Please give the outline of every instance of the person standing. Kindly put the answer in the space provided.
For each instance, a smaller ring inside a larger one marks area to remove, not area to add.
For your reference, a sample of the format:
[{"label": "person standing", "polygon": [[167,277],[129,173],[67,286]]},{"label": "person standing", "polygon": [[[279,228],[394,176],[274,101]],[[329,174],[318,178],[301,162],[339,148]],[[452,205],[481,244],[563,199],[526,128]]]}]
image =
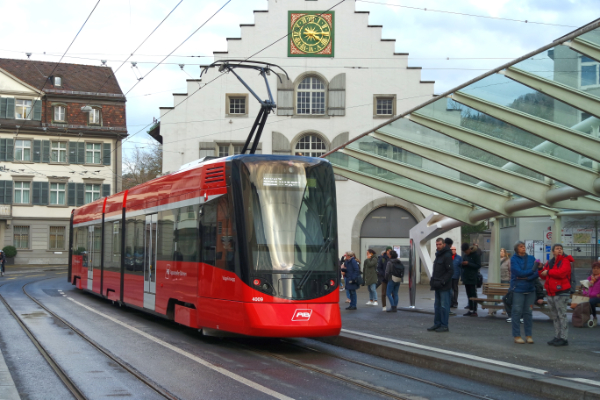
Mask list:
[{"label": "person standing", "polygon": [[344,262],[346,269],[346,290],[349,294],[350,300],[350,305],[345,310],[357,310],[357,296],[356,291],[359,287],[358,279],[360,271],[357,261],[356,261],[354,252],[348,251],[346,254],[345,262]]},{"label": "person standing", "polygon": [[507,252],[505,248],[500,249],[500,261],[501,279],[501,283],[508,284],[510,283],[510,256],[508,252]]},{"label": "person standing", "polygon": [[547,293],[547,300],[550,310],[551,317],[554,325],[555,333],[555,338],[548,342],[548,345],[557,346],[568,346],[568,330],[567,307],[570,303],[571,276],[572,270],[571,264],[575,261],[571,255],[565,255],[561,244],[554,244],[552,247],[553,258],[547,262],[545,266],[540,267],[539,274],[540,279],[545,280],[544,286]]},{"label": "person standing", "polygon": [[399,259],[396,251],[393,250],[389,252],[390,258],[386,266],[387,293],[386,294],[390,303],[390,310],[385,311],[392,312],[397,312],[398,298],[398,292],[402,279],[404,272],[404,267]]},{"label": "person standing", "polygon": [[393,249],[388,246],[384,252],[378,258],[378,262],[377,271],[378,277],[381,283],[381,292],[382,310],[386,311],[387,282],[385,275],[387,264],[389,260],[389,254]]},{"label": "person standing", "polygon": [[365,305],[378,306],[378,301],[376,288],[377,288],[378,277],[377,270],[378,262],[375,251],[370,248],[367,252],[367,259],[365,259],[363,266],[363,271],[365,283],[369,292],[369,300]]},{"label": "person standing", "polygon": [[0,269],[1,273],[0,276],[3,276],[5,273],[5,267],[6,257],[4,252],[2,251],[4,250],[0,250]]},{"label": "person standing", "polygon": [[468,300],[468,312],[463,316],[478,317],[477,311],[478,303],[469,299],[477,297],[477,284],[478,274],[481,267],[480,257],[474,248],[470,247],[468,243],[463,243],[461,247],[463,254],[462,269],[463,267],[462,280],[465,287]]},{"label": "person standing", "polygon": [[589,284],[589,288],[583,288],[581,293],[585,296],[589,297],[589,301],[590,305],[591,313],[594,321],[597,321],[596,305],[600,304],[600,262],[594,262],[592,266],[592,274],[588,278]]},{"label": "person standing", "polygon": [[452,303],[451,308],[458,308],[459,281],[461,276],[462,270],[461,265],[462,261],[462,257],[457,254],[456,246],[452,245],[451,244],[451,248],[453,263],[452,290],[453,291],[452,296]]},{"label": "person standing", "polygon": [[[515,343],[522,344],[526,343],[530,344],[534,343],[532,336],[532,309],[536,296],[536,291],[534,282],[538,277],[538,272],[534,270],[535,258],[527,254],[525,244],[521,241],[517,241],[514,247],[515,254],[511,258],[511,289],[513,289],[513,298],[511,314],[512,322],[512,333]],[[522,340],[520,318],[523,317],[526,340]]]},{"label": "person standing", "polygon": [[430,281],[430,289],[435,291],[435,296],[434,311],[435,309],[434,325],[426,330],[428,331],[443,332],[448,332],[449,315],[451,302],[451,294],[453,270],[453,266],[452,253],[449,246],[447,246],[443,238],[436,238],[436,256],[433,265],[433,272]]}]

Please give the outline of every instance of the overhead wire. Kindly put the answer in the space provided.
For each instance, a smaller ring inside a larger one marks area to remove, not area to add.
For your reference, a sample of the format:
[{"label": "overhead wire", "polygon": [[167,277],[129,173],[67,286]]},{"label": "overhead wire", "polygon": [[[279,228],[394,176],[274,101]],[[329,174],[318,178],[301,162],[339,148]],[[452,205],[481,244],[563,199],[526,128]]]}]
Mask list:
[{"label": "overhead wire", "polygon": [[184,44],[193,36],[203,27],[217,15],[223,8],[229,4],[233,0],[227,0],[219,9],[202,24],[193,32],[185,39],[172,51],[166,56],[154,67],[131,87],[125,94],[126,95],[132,91],[141,81],[141,80],[148,76],[152,72],[178,49]]},{"label": "overhead wire", "polygon": [[481,18],[490,19],[503,20],[507,21],[525,23],[541,25],[562,27],[577,28],[577,26],[539,22],[527,20],[522,20],[510,18],[499,17],[480,15],[466,13],[460,12],[427,8],[410,6],[403,5],[391,3],[386,3],[378,2],[367,0],[355,0],[358,2],[374,4],[392,6],[409,9],[432,12],[443,13],[465,16]]}]

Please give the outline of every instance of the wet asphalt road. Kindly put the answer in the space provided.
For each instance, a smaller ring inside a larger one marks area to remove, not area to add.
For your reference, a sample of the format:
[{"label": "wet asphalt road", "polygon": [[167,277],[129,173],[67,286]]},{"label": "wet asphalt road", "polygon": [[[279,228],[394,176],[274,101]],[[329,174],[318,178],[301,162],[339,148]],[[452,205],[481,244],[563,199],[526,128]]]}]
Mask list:
[{"label": "wet asphalt road", "polygon": [[[24,294],[22,289],[25,284],[27,292],[47,307],[152,381],[180,399],[254,399],[277,398],[310,399],[376,399],[397,397],[411,399],[463,399],[473,397],[353,363],[353,360],[408,375],[430,380],[443,385],[495,399],[529,399],[534,397],[519,394],[496,387],[371,356],[305,339],[286,340],[268,339],[221,339],[201,336],[197,331],[129,308],[118,308],[107,301],[76,289],[66,281],[66,271],[24,274],[0,278],[0,293],[88,399],[126,398],[131,399],[159,399],[163,397],[85,341],[60,321],[47,313]],[[73,397],[40,354],[4,305],[0,303],[0,346],[22,399],[68,399]],[[361,387],[348,383],[345,378],[368,387]],[[391,395],[373,392],[370,387],[386,392]],[[351,360],[343,360],[333,356],[341,356]]]}]

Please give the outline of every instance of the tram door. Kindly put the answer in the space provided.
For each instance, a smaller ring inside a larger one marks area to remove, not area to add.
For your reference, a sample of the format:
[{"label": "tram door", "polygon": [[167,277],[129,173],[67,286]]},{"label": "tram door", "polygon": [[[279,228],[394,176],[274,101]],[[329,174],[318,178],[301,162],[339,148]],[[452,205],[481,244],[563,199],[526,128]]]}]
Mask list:
[{"label": "tram door", "polygon": [[84,258],[87,258],[88,277],[87,284],[89,290],[93,290],[93,270],[94,262],[93,264],[94,252],[94,234],[95,228],[93,224],[88,227],[88,239],[87,254],[84,255]]},{"label": "tram door", "polygon": [[155,310],[156,277],[157,244],[158,243],[157,230],[157,214],[146,215],[144,234],[144,308]]}]

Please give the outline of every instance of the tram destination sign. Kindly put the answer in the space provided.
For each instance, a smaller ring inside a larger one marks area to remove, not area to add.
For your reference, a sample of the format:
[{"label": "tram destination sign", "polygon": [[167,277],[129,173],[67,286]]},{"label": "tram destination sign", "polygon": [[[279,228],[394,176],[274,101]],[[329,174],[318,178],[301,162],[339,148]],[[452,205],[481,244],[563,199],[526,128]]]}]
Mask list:
[{"label": "tram destination sign", "polygon": [[300,177],[295,175],[279,174],[265,174],[263,178],[263,186],[278,187],[300,188],[303,186],[300,181]]}]

